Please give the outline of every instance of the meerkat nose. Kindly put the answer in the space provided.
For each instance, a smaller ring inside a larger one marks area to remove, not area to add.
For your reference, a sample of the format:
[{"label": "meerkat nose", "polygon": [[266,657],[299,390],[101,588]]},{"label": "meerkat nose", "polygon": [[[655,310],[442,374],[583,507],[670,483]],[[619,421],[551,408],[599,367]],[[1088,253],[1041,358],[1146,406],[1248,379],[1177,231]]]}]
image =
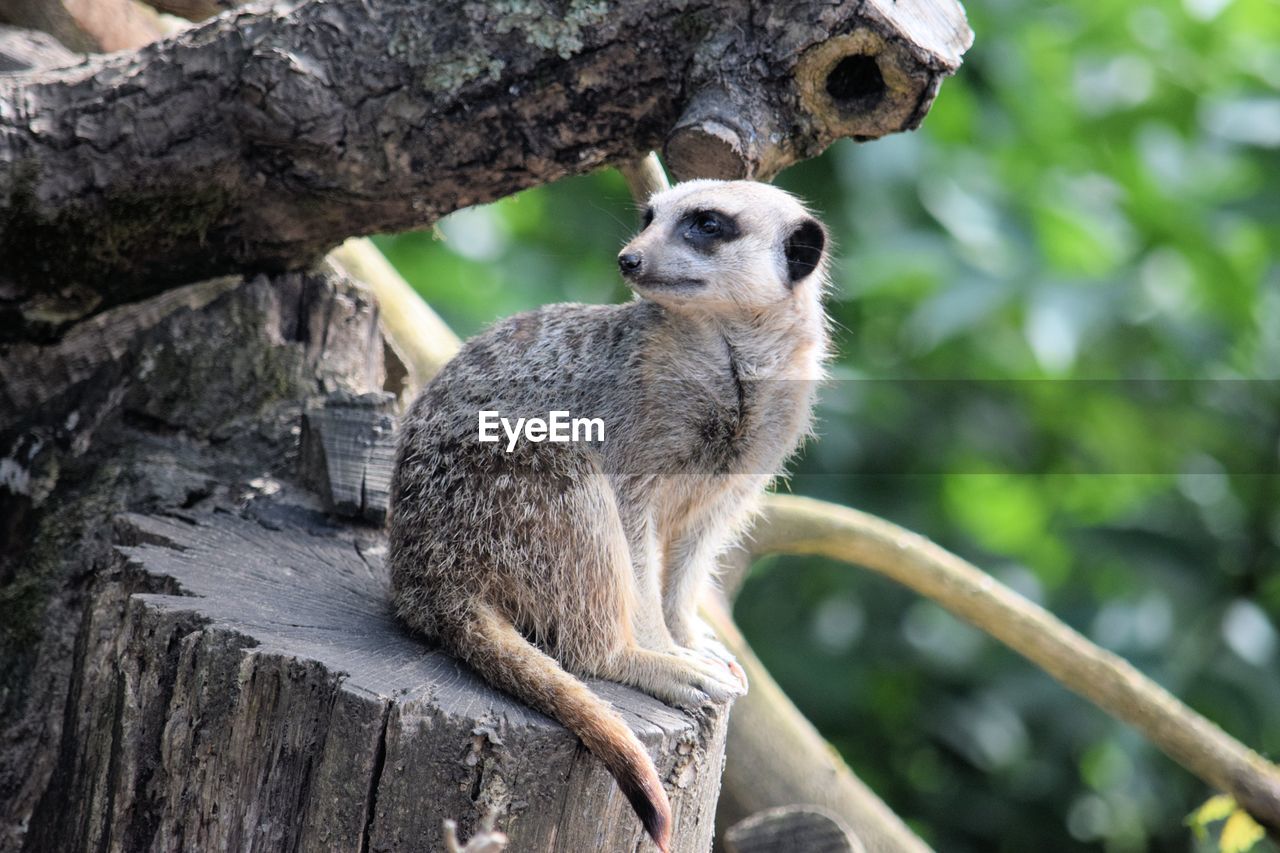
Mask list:
[{"label": "meerkat nose", "polygon": [[638,272],[642,264],[642,256],[638,253],[631,252],[619,255],[618,260],[619,266],[623,275]]}]

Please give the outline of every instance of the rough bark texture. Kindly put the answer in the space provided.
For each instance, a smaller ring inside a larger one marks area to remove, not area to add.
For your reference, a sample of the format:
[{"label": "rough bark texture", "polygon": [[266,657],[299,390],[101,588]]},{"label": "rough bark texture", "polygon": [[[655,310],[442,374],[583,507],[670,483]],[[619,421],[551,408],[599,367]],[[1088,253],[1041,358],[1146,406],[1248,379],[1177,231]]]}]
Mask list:
[{"label": "rough bark texture", "polygon": [[[563,728],[490,689],[450,657],[429,650],[395,623],[390,612],[381,533],[331,525],[315,501],[284,488],[240,515],[209,512],[121,517],[116,541],[138,543],[122,549],[119,595],[96,596],[89,619],[97,626],[83,660],[101,663],[79,674],[80,702],[65,723],[73,748],[33,819],[27,846],[34,850],[155,849],[244,850],[439,850],[444,819],[458,819],[465,837],[491,808],[517,851],[635,850],[643,833],[605,769]],[[708,848],[723,753],[723,715],[699,722],[616,685],[600,684],[599,691],[619,706],[652,748],[673,789],[680,851]],[[151,593],[161,579],[180,595]]]},{"label": "rough bark texture", "polygon": [[93,651],[121,629],[126,592],[113,577],[113,518],[122,511],[158,512],[210,506],[249,507],[262,497],[267,477],[296,467],[296,430],[305,399],[340,388],[359,393],[380,385],[380,346],[373,304],[351,283],[308,272],[276,278],[216,280],[172,291],[145,303],[117,308],[79,326],[57,346],[11,346],[0,359],[0,462],[5,488],[0,490],[0,529],[7,544],[0,554],[0,738],[0,850],[18,847],[38,801],[58,804],[49,786],[56,777],[62,785],[70,760],[80,749],[72,722],[78,714],[114,714],[111,705],[92,705],[93,683],[123,676]]},{"label": "rough bark texture", "polygon": [[292,7],[248,6],[134,53],[97,57],[71,68],[0,80],[0,336],[52,336],[78,317],[170,286],[221,273],[302,267],[348,236],[423,226],[446,212],[661,147],[670,132],[669,163],[679,177],[722,172],[765,177],[796,160],[816,154],[841,135],[875,136],[917,126],[971,36],[954,0],[763,3],[711,0],[422,4],[416,0],[315,0]]},{"label": "rough bark texture", "polygon": [[373,393],[358,396],[339,391],[307,409],[302,422],[302,480],[317,493],[328,510],[340,515],[379,524],[385,522],[388,512],[396,446],[395,395],[388,393]]},{"label": "rough bark texture", "polygon": [[[207,282],[102,314],[51,346],[10,347],[0,378],[0,446],[8,448],[0,521],[15,549],[0,555],[0,724],[0,850],[437,850],[443,818],[458,819],[464,838],[490,808],[517,851],[643,848],[641,827],[605,770],[561,727],[483,685],[465,669],[400,629],[389,614],[382,531],[326,513],[322,498],[300,486],[300,423],[309,405],[318,439],[335,422],[340,436],[371,435],[386,423],[379,411],[383,345],[369,295],[337,274],[320,272]],[[726,731],[724,712],[694,719],[623,687],[599,684],[654,752],[676,809],[676,851],[703,851],[710,845]],[[359,512],[385,512],[375,465],[362,477],[372,485]]]}]

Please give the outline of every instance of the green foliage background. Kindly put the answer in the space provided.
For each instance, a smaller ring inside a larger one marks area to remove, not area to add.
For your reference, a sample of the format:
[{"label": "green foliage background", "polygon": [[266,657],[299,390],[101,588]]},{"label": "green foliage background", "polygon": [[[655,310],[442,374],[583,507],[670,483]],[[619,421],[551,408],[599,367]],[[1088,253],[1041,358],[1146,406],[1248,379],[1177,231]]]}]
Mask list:
[{"label": "green foliage background", "polygon": [[[787,488],[865,509],[916,529],[977,562],[1100,643],[1120,653],[1236,736],[1274,758],[1280,756],[1280,284],[1280,6],[1273,0],[1189,0],[1149,4],[989,0],[968,9],[978,39],[958,76],[947,82],[922,131],[861,145],[846,141],[779,177],[827,219],[839,245],[829,309],[836,323],[836,361],[818,429]],[[781,684],[859,773],[941,851],[1191,850],[1197,845],[1181,821],[1210,792],[1142,741],[1018,658],[930,604],[865,572],[819,561],[787,559],[757,567],[735,609],[744,630]],[[434,307],[464,336],[501,317],[553,301],[618,301],[626,298],[613,259],[635,222],[621,178],[610,172],[548,186],[444,220],[437,232],[384,237],[379,244]]]}]

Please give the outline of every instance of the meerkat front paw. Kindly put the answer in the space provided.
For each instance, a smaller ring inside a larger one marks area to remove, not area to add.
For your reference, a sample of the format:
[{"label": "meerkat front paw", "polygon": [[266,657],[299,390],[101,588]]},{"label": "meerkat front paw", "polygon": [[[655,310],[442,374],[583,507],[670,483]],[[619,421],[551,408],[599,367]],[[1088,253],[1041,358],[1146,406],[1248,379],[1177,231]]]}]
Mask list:
[{"label": "meerkat front paw", "polygon": [[689,710],[711,703],[723,703],[746,693],[745,681],[738,678],[721,662],[695,651],[681,650],[672,656],[678,663],[665,672],[662,678],[652,685],[651,694],[674,706]]},{"label": "meerkat front paw", "polygon": [[733,675],[723,663],[695,651],[682,649],[669,652],[657,652],[641,649],[633,649],[616,660],[600,675],[635,687],[671,705],[686,709],[694,709],[710,703],[722,703],[745,693],[745,684]]},{"label": "meerkat front paw", "polygon": [[677,643],[686,650],[727,668],[745,691],[748,686],[746,674],[735,658],[719,640],[709,625],[696,615],[681,620],[678,626],[672,627],[672,634]]}]

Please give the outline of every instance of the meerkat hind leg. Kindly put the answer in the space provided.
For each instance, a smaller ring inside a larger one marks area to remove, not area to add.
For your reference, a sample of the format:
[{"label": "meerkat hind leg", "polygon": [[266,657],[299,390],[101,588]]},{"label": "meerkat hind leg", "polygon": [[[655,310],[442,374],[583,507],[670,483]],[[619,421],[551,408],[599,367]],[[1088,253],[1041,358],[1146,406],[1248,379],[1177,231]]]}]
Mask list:
[{"label": "meerkat hind leg", "polygon": [[[512,620],[537,634],[554,638],[549,650],[565,669],[580,676],[600,677],[632,686],[673,705],[695,708],[709,701],[722,702],[743,692],[743,685],[719,660],[675,645],[666,630],[660,593],[656,586],[642,583],[654,574],[650,553],[632,554],[612,486],[589,459],[566,454],[550,458],[573,475],[556,481],[535,477],[522,477],[503,482],[507,502],[549,508],[538,527],[508,534],[512,558],[490,571],[503,582],[492,584],[491,594],[502,593],[494,604],[511,614]],[[645,559],[637,574],[635,558]]]}]

